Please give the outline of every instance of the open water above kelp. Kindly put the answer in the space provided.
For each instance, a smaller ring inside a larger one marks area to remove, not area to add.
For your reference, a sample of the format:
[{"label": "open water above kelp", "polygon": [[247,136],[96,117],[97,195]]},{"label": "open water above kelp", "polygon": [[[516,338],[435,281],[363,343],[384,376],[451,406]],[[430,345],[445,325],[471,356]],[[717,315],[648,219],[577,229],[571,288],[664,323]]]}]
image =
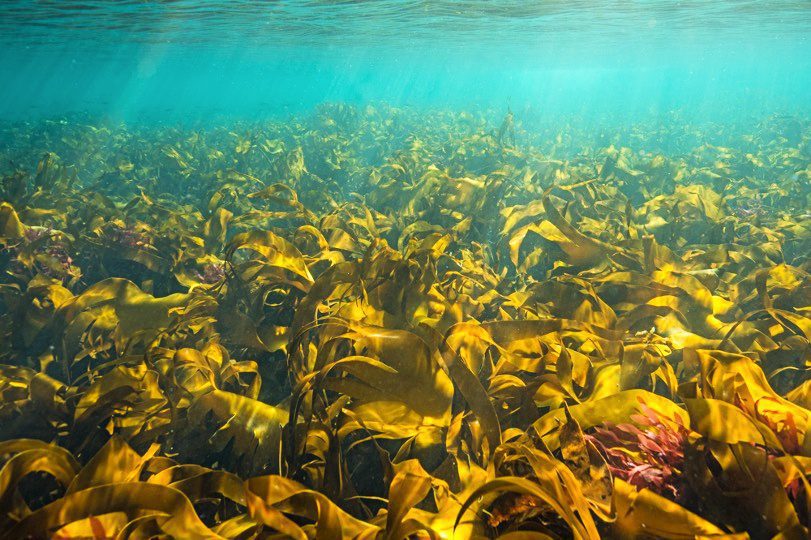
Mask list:
[{"label": "open water above kelp", "polygon": [[580,3],[466,2],[88,2],[79,4],[15,1],[0,5],[0,406],[0,538],[162,538],[317,539],[808,538],[811,513],[811,55],[807,6],[797,2]]}]

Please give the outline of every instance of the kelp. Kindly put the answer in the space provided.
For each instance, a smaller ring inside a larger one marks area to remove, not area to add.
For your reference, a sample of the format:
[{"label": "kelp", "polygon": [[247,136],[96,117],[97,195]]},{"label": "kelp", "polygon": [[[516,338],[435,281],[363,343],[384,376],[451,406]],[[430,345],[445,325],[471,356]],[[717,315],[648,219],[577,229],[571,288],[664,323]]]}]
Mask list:
[{"label": "kelp", "polygon": [[807,538],[811,513],[811,280],[811,128],[800,118],[786,136],[781,116],[746,125],[691,124],[676,116],[665,125],[636,124],[610,134],[609,127],[536,122],[510,110],[506,115],[331,104],[297,118],[199,128],[97,125],[76,119],[0,125],[0,162],[0,214],[0,538],[533,538]]}]

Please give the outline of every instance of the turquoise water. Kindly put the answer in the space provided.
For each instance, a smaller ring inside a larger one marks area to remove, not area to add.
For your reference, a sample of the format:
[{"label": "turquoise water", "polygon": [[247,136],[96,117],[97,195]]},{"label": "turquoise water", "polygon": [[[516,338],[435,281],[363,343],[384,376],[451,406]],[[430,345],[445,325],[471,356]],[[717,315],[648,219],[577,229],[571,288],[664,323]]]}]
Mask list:
[{"label": "turquoise water", "polygon": [[811,100],[811,3],[804,1],[686,1],[524,2],[382,1],[378,2],[138,1],[79,0],[72,2],[23,0],[2,2],[0,14],[0,118],[24,119],[78,112],[115,119],[208,120],[215,116],[256,118],[302,111],[327,100],[360,103],[383,101],[397,105],[508,108],[551,116],[562,114],[588,118],[604,115],[659,115],[674,109],[703,119],[743,115],[808,110]]}]

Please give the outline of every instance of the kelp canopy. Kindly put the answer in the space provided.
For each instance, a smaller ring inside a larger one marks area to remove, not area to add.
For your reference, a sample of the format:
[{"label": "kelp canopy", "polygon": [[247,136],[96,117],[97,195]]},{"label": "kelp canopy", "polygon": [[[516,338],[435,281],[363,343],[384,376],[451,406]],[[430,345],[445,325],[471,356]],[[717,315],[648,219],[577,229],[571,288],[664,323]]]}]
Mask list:
[{"label": "kelp canopy", "polygon": [[2,126],[0,338],[0,538],[510,538],[806,538],[811,514],[811,281],[811,123],[776,116],[748,126],[640,123],[606,133],[574,125],[532,129],[510,114],[502,123],[484,114],[328,105],[303,118],[203,129],[90,125],[78,119]]}]

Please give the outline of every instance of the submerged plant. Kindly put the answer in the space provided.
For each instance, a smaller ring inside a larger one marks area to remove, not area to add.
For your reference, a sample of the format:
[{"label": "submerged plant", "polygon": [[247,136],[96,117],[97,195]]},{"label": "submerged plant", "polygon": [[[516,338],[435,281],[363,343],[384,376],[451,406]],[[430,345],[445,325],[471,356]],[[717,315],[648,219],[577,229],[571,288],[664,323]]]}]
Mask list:
[{"label": "submerged plant", "polygon": [[102,230],[102,238],[111,245],[122,248],[137,249],[148,249],[152,247],[151,241],[145,233],[134,228],[117,223],[112,223]]},{"label": "submerged plant", "polygon": [[752,220],[762,218],[766,213],[766,209],[760,197],[753,197],[749,198],[742,198],[735,201],[731,204],[732,209],[737,218],[744,220]]},{"label": "submerged plant", "polygon": [[791,148],[773,135],[776,118],[748,127],[689,123],[677,115],[664,125],[639,122],[609,138],[617,126],[534,120],[510,111],[499,127],[500,113],[337,105],[283,121],[232,122],[195,129],[150,125],[112,127],[71,120],[0,126],[0,163],[38,163],[35,171],[0,170],[0,538],[239,538],[351,539],[480,538],[807,538],[809,531],[811,392],[807,365],[811,336],[811,221],[807,184],[810,158],[796,149],[811,140],[807,123],[798,123]]},{"label": "submerged plant", "polygon": [[611,473],[639,489],[647,488],[676,500],[682,499],[685,480],[683,476],[685,453],[685,448],[688,443],[689,429],[678,419],[677,423],[665,423],[654,410],[648,407],[640,400],[640,413],[631,416],[632,423],[611,424],[606,423],[594,428],[593,433],[587,435],[587,439],[595,444],[604,455]]},{"label": "submerged plant", "polygon": [[226,276],[226,267],[224,263],[206,263],[203,267],[201,271],[196,271],[195,274],[198,279],[203,283],[208,285],[217,283],[223,281]]},{"label": "submerged plant", "polygon": [[47,227],[28,227],[20,238],[9,246],[9,272],[13,274],[22,274],[29,272],[65,281],[74,280],[80,275],[80,271],[69,251],[69,246],[64,238],[64,234]]}]

